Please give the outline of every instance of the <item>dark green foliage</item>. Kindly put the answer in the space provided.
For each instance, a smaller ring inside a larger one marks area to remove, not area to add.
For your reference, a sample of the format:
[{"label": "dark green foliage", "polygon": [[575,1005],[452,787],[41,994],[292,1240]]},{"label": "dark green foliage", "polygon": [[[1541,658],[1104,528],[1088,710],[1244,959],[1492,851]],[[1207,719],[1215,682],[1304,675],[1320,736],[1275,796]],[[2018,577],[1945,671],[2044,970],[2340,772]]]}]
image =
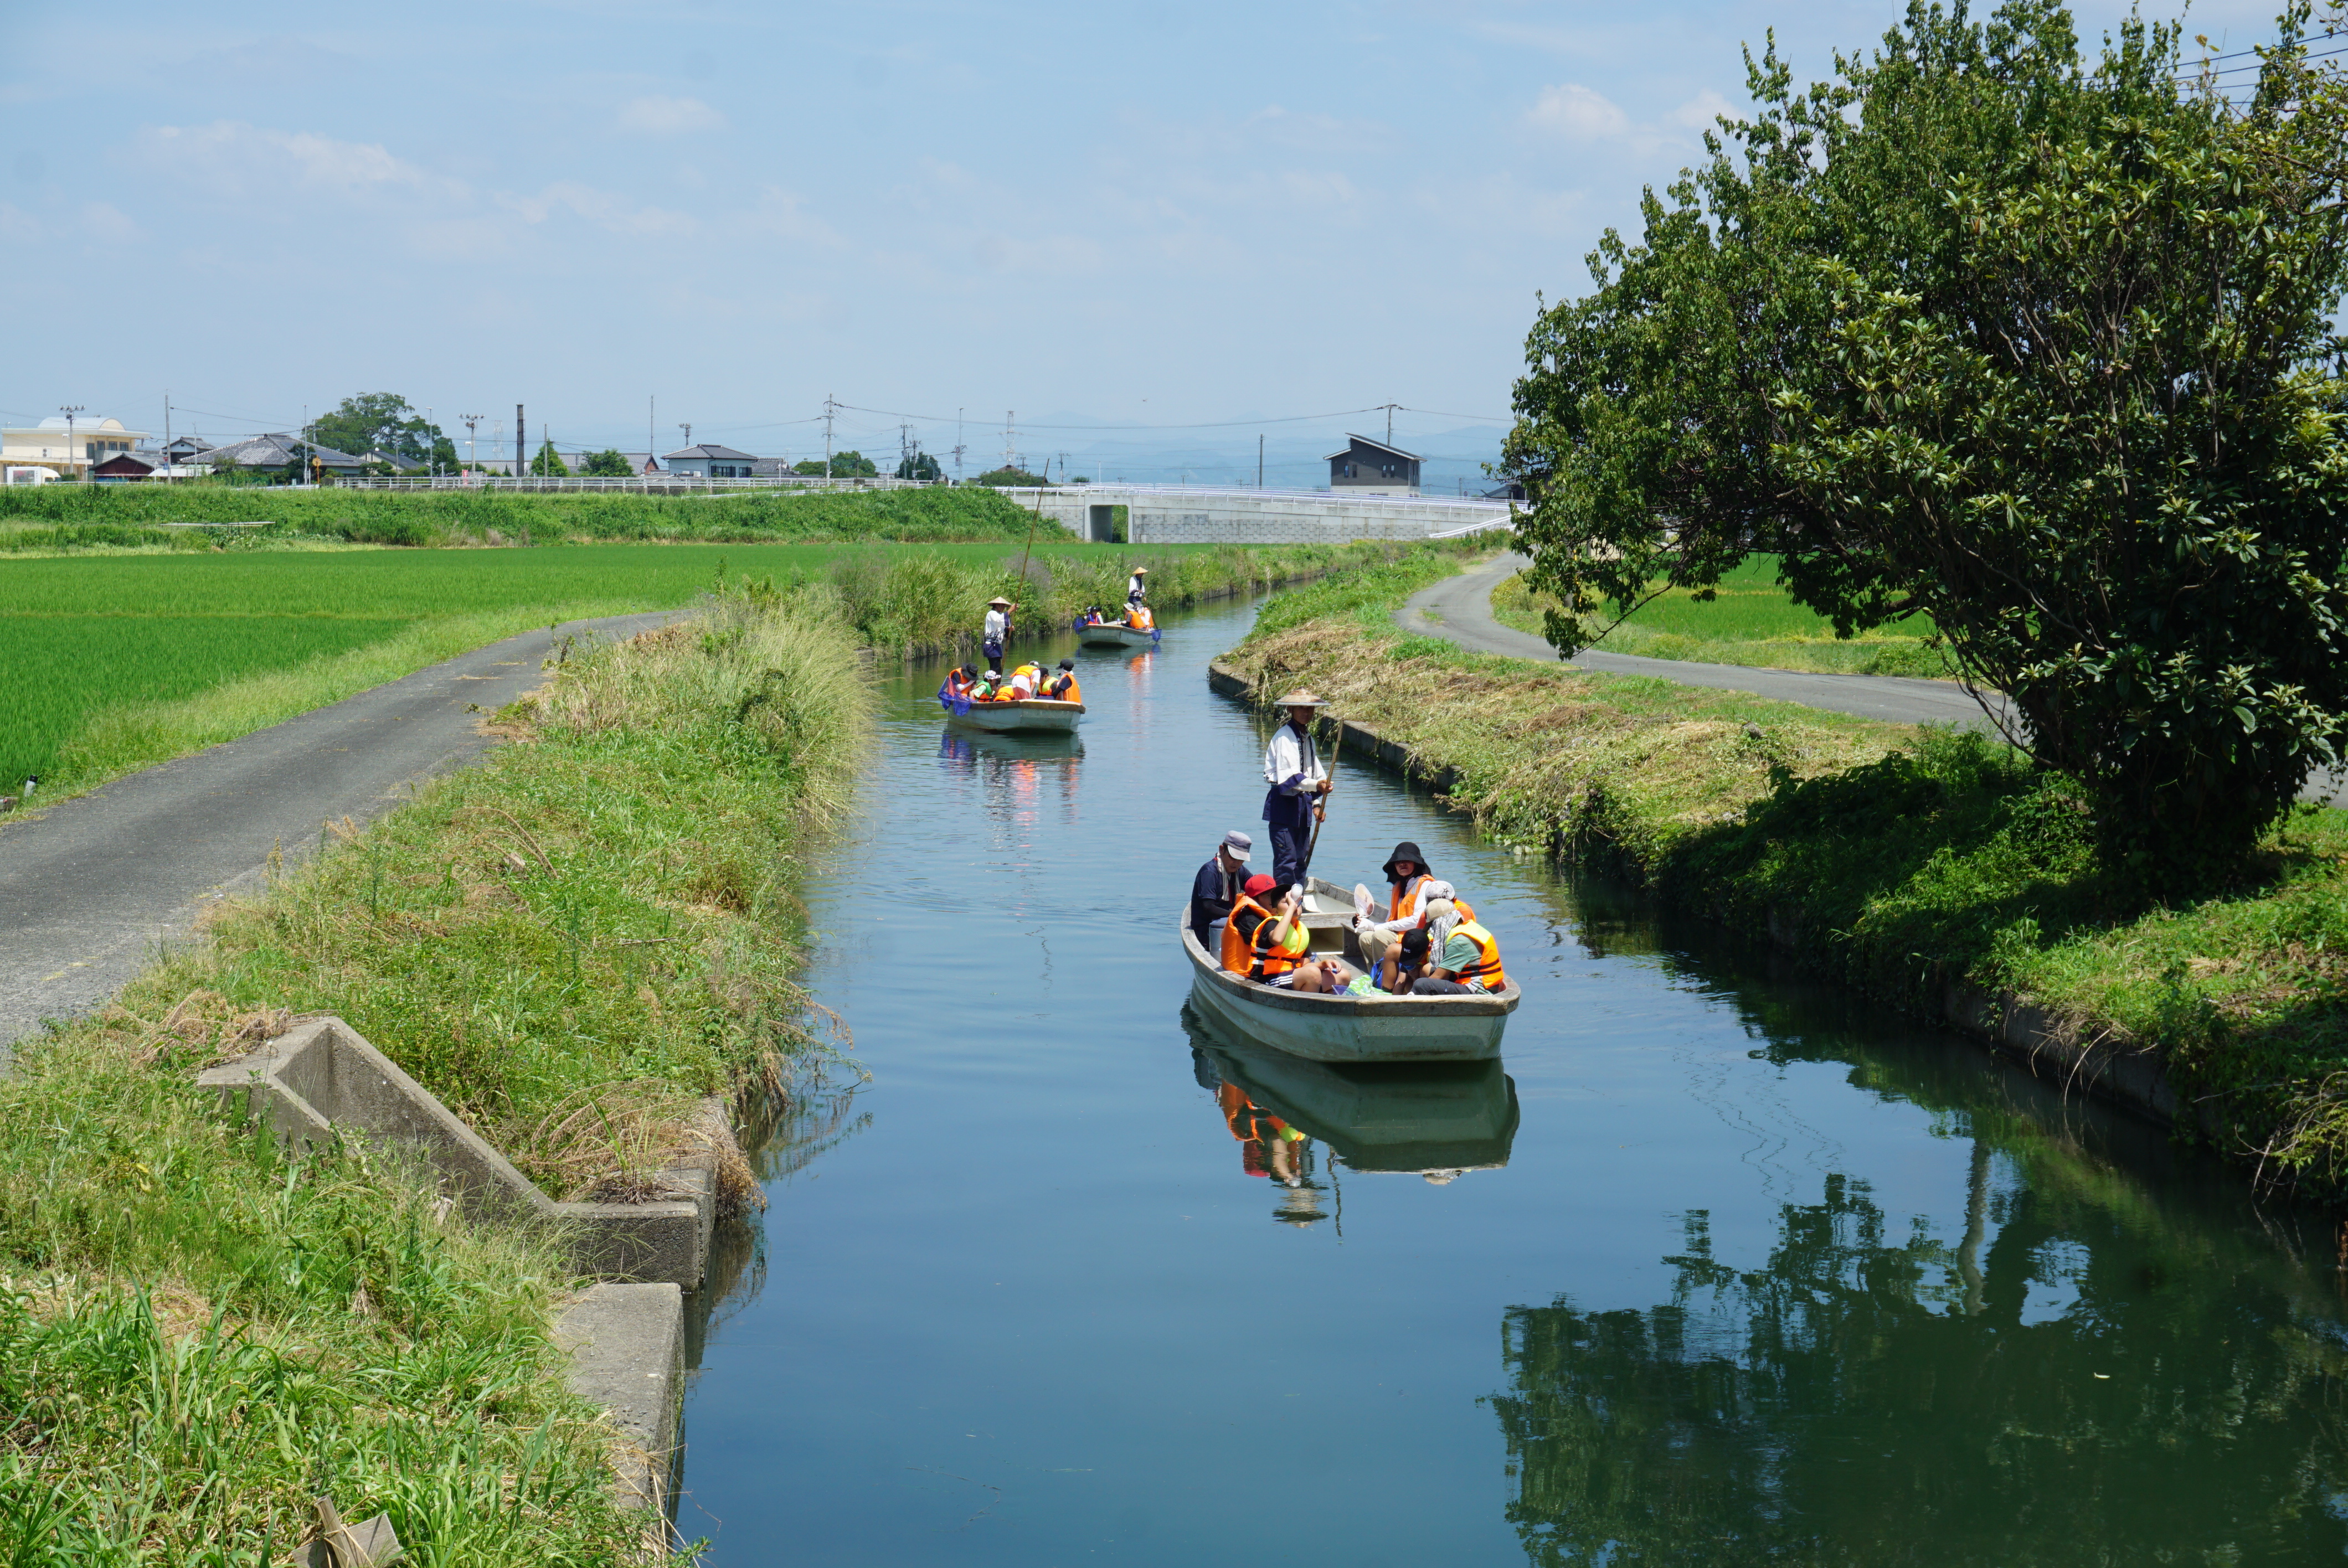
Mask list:
[{"label": "dark green foliage", "polygon": [[796,464],[793,471],[803,476],[839,477],[876,477],[879,474],[878,465],[853,448],[835,453],[829,459],[808,459]]},{"label": "dark green foliage", "polygon": [[307,434],[317,445],[359,456],[377,449],[417,465],[444,462],[452,472],[455,466],[455,446],[438,426],[425,420],[403,397],[386,392],[349,397],[313,425]]},{"label": "dark green foliage", "polygon": [[537,477],[568,477],[572,471],[564,463],[557,453],[550,437],[544,441],[540,450],[533,457],[530,466],[530,474]]},{"label": "dark green foliage", "polygon": [[2079,783],[2112,863],[2159,886],[2196,882],[2235,865],[2337,741],[2348,706],[2348,586],[2337,507],[2348,491],[2340,394],[2325,370],[2348,253],[2348,103],[2336,78],[2304,62],[2296,8],[2247,108],[2178,86],[2178,29],[2127,24],[2091,70],[2082,67],[2068,12],[2043,0],[2014,0],[1985,24],[1918,5],[1873,56],[1838,59],[1838,79],[1800,95],[1774,51],[1751,69],[1756,115],[1715,137],[1713,160],[1646,204],[1640,244],[1610,232],[1591,261],[1597,292],[1544,313],[1530,337],[1509,461],[1532,486],[1533,587],[1557,596],[1550,639],[1575,649],[1658,586],[1703,591],[1753,551],[1778,553],[1787,586],[1843,634],[1926,615],[1971,678],[2012,695],[2035,756]]},{"label": "dark green foliage", "polygon": [[896,477],[901,479],[934,482],[943,479],[942,469],[934,456],[929,453],[916,450],[911,456],[901,459],[896,470]]},{"label": "dark green foliage", "polygon": [[1005,466],[980,475],[973,483],[979,486],[1004,487],[1043,487],[1050,483],[1046,478],[1016,466]]},{"label": "dark green foliage", "polygon": [[578,471],[582,476],[600,477],[630,477],[633,471],[626,457],[617,449],[607,449],[585,456]]}]

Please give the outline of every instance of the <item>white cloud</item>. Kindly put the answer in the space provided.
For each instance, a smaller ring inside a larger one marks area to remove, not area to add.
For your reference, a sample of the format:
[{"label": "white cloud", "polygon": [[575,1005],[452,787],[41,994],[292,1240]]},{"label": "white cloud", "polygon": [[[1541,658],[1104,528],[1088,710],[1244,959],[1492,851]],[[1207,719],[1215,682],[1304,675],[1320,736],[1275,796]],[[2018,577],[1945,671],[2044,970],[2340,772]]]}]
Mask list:
[{"label": "white cloud", "polygon": [[638,97],[623,106],[617,117],[621,128],[655,135],[670,135],[717,129],[726,124],[725,115],[697,98],[653,96]]},{"label": "white cloud", "polygon": [[287,182],[348,194],[396,190],[448,195],[463,195],[463,186],[434,176],[396,157],[382,145],[345,141],[312,133],[260,128],[242,122],[223,120],[200,128],[159,127],[147,134],[148,149],[155,159],[182,174],[202,179],[217,191],[244,193],[283,190]]},{"label": "white cloud", "polygon": [[1669,117],[1677,123],[1700,131],[1711,129],[1717,118],[1724,116],[1735,118],[1737,112],[1736,108],[1718,93],[1706,89],[1679,106]]},{"label": "white cloud", "polygon": [[531,223],[541,223],[561,209],[612,232],[645,236],[691,233],[699,226],[690,215],[652,207],[633,208],[615,195],[576,181],[563,180],[548,185],[539,195],[528,197],[499,195],[498,203]]},{"label": "white cloud", "polygon": [[1568,84],[1546,87],[1525,118],[1529,125],[1579,138],[1593,139],[1621,135],[1629,128],[1629,118],[1620,108],[1602,95],[1579,84]]},{"label": "white cloud", "polygon": [[144,239],[143,231],[130,218],[110,204],[100,201],[93,201],[83,205],[79,216],[83,228],[93,238],[106,243],[121,244]]}]

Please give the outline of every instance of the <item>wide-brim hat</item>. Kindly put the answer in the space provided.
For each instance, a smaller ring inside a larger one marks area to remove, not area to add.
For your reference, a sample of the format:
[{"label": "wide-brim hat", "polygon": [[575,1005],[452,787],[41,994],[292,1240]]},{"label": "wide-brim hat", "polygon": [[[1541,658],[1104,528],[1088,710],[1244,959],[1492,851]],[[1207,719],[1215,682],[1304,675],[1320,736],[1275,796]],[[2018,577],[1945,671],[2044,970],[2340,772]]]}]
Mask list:
[{"label": "wide-brim hat", "polygon": [[1150,569],[1145,565],[1134,567],[1133,575],[1147,575]]},{"label": "wide-brim hat", "polygon": [[1430,869],[1423,854],[1414,841],[1402,841],[1395,845],[1386,863],[1380,869],[1391,883],[1395,877],[1395,866],[1397,862],[1407,860],[1416,864],[1422,874],[1427,874]]},{"label": "wide-brim hat", "polygon": [[1327,701],[1306,690],[1300,689],[1281,697],[1273,706],[1284,709],[1298,707],[1324,707],[1329,705]]},{"label": "wide-brim hat", "polygon": [[1008,608],[1014,603],[1006,598],[999,596],[990,599],[987,602],[990,607],[1000,606]]}]

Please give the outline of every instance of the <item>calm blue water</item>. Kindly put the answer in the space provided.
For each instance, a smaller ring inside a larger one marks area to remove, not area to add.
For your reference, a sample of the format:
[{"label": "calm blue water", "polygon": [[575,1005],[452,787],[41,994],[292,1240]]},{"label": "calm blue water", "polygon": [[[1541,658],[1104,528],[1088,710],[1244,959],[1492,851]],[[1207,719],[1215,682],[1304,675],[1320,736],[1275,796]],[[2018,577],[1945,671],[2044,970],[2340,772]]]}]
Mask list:
[{"label": "calm blue water", "polygon": [[891,688],[866,820],[814,897],[824,947],[814,989],[848,1022],[870,1081],[814,1105],[774,1148],[759,1263],[717,1307],[689,1399],[681,1529],[714,1538],[716,1564],[1681,1563],[2283,1563],[2337,1557],[2348,1542],[2341,1280],[2326,1221],[2251,1206],[2234,1176],[2175,1156],[2136,1123],[2057,1099],[1977,1051],[1769,971],[1704,930],[1677,930],[1476,839],[1427,798],[1370,769],[1344,765],[1315,870],[1367,881],[1396,839],[1412,837],[1476,905],[1526,990],[1499,1072],[1344,1077],[1213,1039],[1185,1015],[1189,973],[1170,933],[1191,875],[1227,826],[1257,830],[1259,732],[1203,682],[1206,660],[1241,639],[1251,610],[1178,617],[1157,656],[1080,654],[1088,712],[1080,745],[947,733],[920,671]]}]

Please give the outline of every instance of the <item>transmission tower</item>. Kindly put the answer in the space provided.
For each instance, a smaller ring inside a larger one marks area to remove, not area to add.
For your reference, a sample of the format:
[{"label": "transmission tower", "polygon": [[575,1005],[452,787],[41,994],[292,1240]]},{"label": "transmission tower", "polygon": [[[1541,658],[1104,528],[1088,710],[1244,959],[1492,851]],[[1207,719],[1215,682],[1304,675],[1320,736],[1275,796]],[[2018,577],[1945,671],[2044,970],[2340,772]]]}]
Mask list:
[{"label": "transmission tower", "polygon": [[1007,410],[1004,431],[1004,467],[1010,468],[1015,466],[1014,446],[1015,433],[1014,422],[1014,412]]}]

